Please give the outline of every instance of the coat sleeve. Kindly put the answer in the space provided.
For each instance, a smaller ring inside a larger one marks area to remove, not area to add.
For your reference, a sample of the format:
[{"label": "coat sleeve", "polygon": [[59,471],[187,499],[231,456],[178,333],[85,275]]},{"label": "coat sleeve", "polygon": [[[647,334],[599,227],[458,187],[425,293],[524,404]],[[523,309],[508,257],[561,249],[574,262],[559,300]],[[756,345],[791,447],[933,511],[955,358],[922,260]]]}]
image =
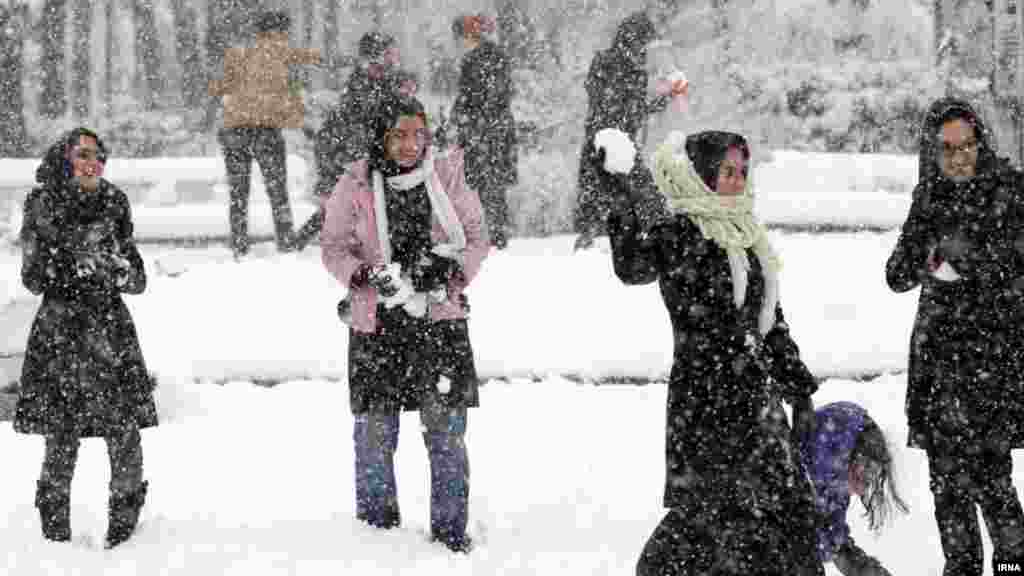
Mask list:
[{"label": "coat sleeve", "polygon": [[236,48],[230,48],[224,53],[223,78],[219,80],[215,79],[210,82],[209,89],[210,96],[222,96],[235,93],[239,90],[239,86],[244,69],[244,53],[242,49]]},{"label": "coat sleeve", "polygon": [[927,273],[926,269],[928,253],[931,248],[930,227],[923,209],[922,198],[925,188],[920,184],[915,191],[909,213],[902,227],[897,243],[886,264],[886,280],[891,290],[902,293],[913,289],[920,285],[922,279]]},{"label": "coat sleeve", "polygon": [[765,349],[768,355],[771,376],[781,388],[783,396],[790,403],[798,399],[809,397],[817,391],[818,387],[817,381],[801,358],[799,348],[790,333],[788,325],[785,320],[781,305],[777,305],[776,310],[776,324],[765,337]]},{"label": "coat sleeve", "polygon": [[446,186],[446,191],[452,199],[455,210],[465,233],[467,245],[463,254],[462,273],[452,280],[448,287],[449,293],[456,294],[464,290],[479,272],[488,253],[490,244],[483,217],[482,205],[477,192],[466,185],[464,170],[464,154],[460,149],[450,153],[448,157],[450,176]]},{"label": "coat sleeve", "polygon": [[60,241],[63,236],[57,226],[51,194],[45,189],[37,188],[29,193],[24,206],[24,214],[20,237],[22,245],[22,263],[21,276],[23,285],[33,294],[40,295],[52,290],[64,290],[70,288],[74,280],[75,270],[73,254],[65,242]]},{"label": "coat sleeve", "polygon": [[343,285],[350,288],[353,275],[362,266],[369,263],[359,257],[360,243],[356,235],[357,216],[353,196],[359,184],[355,180],[352,175],[347,174],[339,179],[334,191],[325,204],[324,224],[321,233],[321,251],[322,261],[327,271]]},{"label": "coat sleeve", "polygon": [[868,555],[850,538],[844,546],[838,550],[833,559],[836,567],[843,576],[892,576],[890,572],[875,558]]},{"label": "coat sleeve", "polygon": [[147,279],[143,260],[136,244],[133,232],[134,228],[130,205],[125,195],[119,191],[116,194],[118,206],[118,219],[116,232],[119,255],[129,263],[129,267],[114,284],[115,289],[121,292],[129,294],[140,294],[146,289]]},{"label": "coat sleeve", "polygon": [[632,207],[612,210],[607,221],[614,271],[617,277],[625,284],[636,285],[648,284],[658,279],[659,274],[657,245],[652,236],[641,234],[638,217]]}]

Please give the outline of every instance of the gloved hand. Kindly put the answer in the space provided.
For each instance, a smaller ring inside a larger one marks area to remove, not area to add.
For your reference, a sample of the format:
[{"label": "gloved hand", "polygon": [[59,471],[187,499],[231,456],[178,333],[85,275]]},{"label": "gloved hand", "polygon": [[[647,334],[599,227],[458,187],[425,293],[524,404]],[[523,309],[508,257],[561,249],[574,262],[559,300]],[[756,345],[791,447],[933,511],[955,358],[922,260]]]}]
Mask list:
[{"label": "gloved hand", "polygon": [[77,275],[81,277],[90,277],[118,285],[125,283],[131,270],[131,265],[129,261],[119,254],[113,252],[103,251],[96,252],[78,251],[75,255],[75,270]]},{"label": "gloved hand", "polygon": [[366,277],[368,285],[376,289],[381,297],[386,299],[394,296],[399,292],[402,287],[402,281],[399,268],[395,264],[389,267],[382,264],[373,265],[368,271]]},{"label": "gloved hand", "polygon": [[454,259],[431,253],[425,255],[419,260],[418,264],[411,272],[411,281],[416,292],[431,292],[447,286],[448,282],[460,272],[461,268]]},{"label": "gloved hand", "polygon": [[791,404],[793,417],[792,432],[793,443],[800,446],[801,440],[806,441],[813,439],[816,430],[816,420],[813,402],[810,396],[807,396],[792,400]]}]

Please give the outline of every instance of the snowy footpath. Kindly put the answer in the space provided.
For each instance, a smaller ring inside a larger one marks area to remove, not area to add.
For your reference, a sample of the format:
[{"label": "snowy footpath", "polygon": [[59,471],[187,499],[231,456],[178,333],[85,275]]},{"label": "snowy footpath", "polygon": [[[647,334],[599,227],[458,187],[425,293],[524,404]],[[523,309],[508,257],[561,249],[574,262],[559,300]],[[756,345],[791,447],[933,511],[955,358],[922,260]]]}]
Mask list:
[{"label": "snowy footpath", "polygon": [[[115,551],[103,551],[108,471],[104,444],[96,439],[84,442],[73,487],[71,546],[43,542],[32,502],[42,451],[42,439],[14,434],[9,422],[0,422],[0,516],[0,572],[15,575],[169,574],[194,576],[288,574],[619,575],[631,573],[640,549],[662,515],[665,385],[592,385],[591,381],[663,379],[671,358],[669,323],[655,286],[626,287],[613,277],[608,254],[602,248],[573,255],[571,236],[513,241],[509,250],[491,255],[470,293],[472,342],[482,378],[481,407],[471,411],[468,439],[472,468],[470,531],[479,545],[469,556],[456,556],[426,540],[429,475],[416,415],[405,414],[396,467],[404,526],[390,533],[372,530],[354,521],[352,422],[345,383],[347,331],[333,313],[343,289],[323,271],[316,248],[290,255],[263,254],[235,264],[223,248],[192,250],[143,246],[150,282],[145,294],[125,298],[136,320],[146,360],[161,381],[156,395],[162,426],[144,432],[145,468],[152,489],[137,536]],[[844,399],[864,403],[895,444],[899,485],[913,509],[878,538],[867,532],[857,503],[848,515],[856,541],[898,575],[939,576],[942,562],[923,453],[901,449],[907,433],[903,409],[907,345],[917,294],[892,295],[884,283],[884,262],[897,236],[890,234],[772,234],[784,258],[782,299],[793,333],[811,369],[824,380],[815,403]],[[38,301],[20,286],[17,250],[0,251],[0,307],[30,315]],[[24,345],[26,326],[3,327],[9,353]],[[266,379],[282,382],[272,388],[257,384]]]}]

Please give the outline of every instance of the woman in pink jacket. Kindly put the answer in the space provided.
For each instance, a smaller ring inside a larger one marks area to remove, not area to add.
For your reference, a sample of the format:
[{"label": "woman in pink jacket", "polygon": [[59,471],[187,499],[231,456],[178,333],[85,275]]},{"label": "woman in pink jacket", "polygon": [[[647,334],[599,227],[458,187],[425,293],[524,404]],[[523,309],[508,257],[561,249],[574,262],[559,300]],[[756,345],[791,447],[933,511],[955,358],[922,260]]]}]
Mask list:
[{"label": "woman in pink jacket", "polygon": [[368,158],[349,165],[326,204],[325,222],[321,237],[323,263],[329,272],[349,289],[351,309],[348,358],[351,408],[355,417],[354,431],[357,517],[374,527],[391,528],[401,524],[394,469],[401,410],[419,410],[431,467],[431,531],[433,538],[456,552],[468,552],[472,544],[466,533],[468,516],[469,464],[464,438],[468,407],[478,406],[477,380],[467,325],[467,310],[463,291],[479,271],[489,245],[478,194],[465,185],[462,150],[454,149],[443,158],[433,158],[424,108],[416,99],[395,96],[384,101],[374,125]]}]

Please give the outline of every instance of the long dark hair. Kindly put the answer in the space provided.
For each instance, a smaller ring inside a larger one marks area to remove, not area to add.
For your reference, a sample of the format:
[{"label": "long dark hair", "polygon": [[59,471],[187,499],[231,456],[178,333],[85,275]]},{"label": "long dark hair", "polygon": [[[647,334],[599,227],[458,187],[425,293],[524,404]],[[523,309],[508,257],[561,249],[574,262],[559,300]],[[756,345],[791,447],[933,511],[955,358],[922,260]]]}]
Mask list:
[{"label": "long dark hair", "polygon": [[[858,436],[856,443],[850,455],[850,465],[864,464],[866,476],[866,486],[861,501],[866,511],[865,516],[872,531],[878,531],[887,524],[895,509],[904,514],[909,513],[909,508],[898,492],[893,479],[893,459],[884,434],[875,422],[865,416],[865,426]],[[867,475],[868,468],[873,469],[871,474]]]}]

